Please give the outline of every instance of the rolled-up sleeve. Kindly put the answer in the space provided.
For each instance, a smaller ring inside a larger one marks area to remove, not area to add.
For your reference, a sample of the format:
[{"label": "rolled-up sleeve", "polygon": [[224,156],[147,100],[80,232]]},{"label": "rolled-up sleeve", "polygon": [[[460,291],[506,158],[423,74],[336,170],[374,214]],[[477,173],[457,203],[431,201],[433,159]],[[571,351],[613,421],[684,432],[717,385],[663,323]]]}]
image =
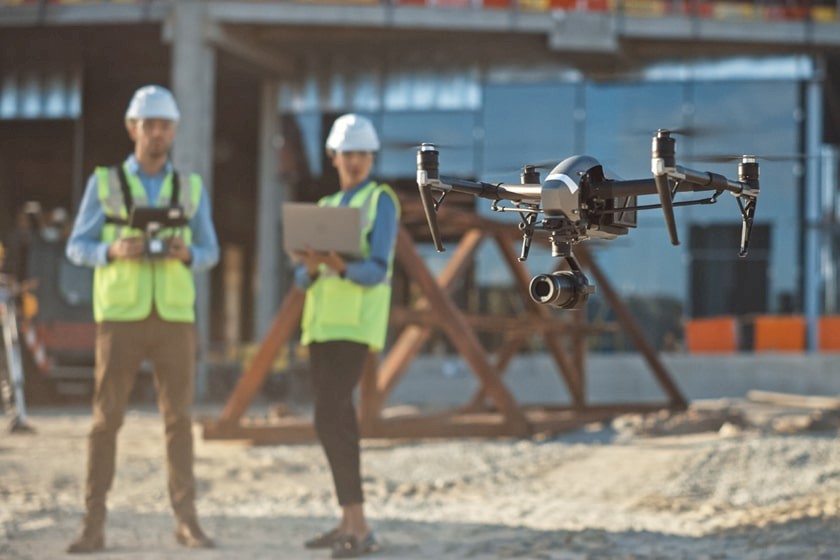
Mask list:
[{"label": "rolled-up sleeve", "polygon": [[366,259],[347,263],[346,278],[364,286],[376,285],[384,280],[388,272],[389,263],[396,237],[398,221],[396,206],[390,196],[383,194],[378,197],[376,218],[369,237],[370,247],[370,256]]},{"label": "rolled-up sleeve", "polygon": [[312,280],[309,275],[305,265],[301,264],[297,264],[294,269],[294,284],[298,287],[304,290],[308,289],[312,285]]},{"label": "rolled-up sleeve", "polygon": [[202,193],[197,210],[190,222],[190,226],[192,233],[192,239],[190,248],[192,257],[191,268],[197,272],[211,268],[219,261],[219,248],[216,234],[212,219],[212,213],[208,193],[202,186]]},{"label": "rolled-up sleeve", "polygon": [[101,241],[102,231],[105,221],[105,216],[98,198],[98,191],[97,178],[94,173],[89,179],[66,247],[66,256],[73,263],[79,266],[97,267],[106,265],[109,243]]}]

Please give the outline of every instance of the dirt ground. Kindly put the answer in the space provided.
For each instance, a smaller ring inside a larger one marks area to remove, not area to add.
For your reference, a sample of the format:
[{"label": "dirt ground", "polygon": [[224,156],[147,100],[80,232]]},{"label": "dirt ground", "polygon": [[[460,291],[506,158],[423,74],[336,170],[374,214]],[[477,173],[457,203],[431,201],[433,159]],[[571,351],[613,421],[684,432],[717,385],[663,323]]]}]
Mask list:
[{"label": "dirt ground", "polygon": [[[840,558],[840,446],[836,428],[815,425],[808,431],[769,429],[780,424],[736,422],[729,415],[716,424],[658,419],[626,418],[545,440],[459,440],[410,442],[364,441],[364,481],[369,518],[384,548],[373,557],[385,559],[795,559]],[[205,529],[219,542],[217,550],[187,550],[175,545],[165,485],[162,426],[153,406],[133,406],[120,436],[117,478],[111,494],[106,550],[91,557],[98,560],[221,559],[255,560],[328,558],[328,552],[303,550],[302,540],[333,525],[336,508],[326,464],[318,445],[262,446],[203,440],[196,424],[196,472],[199,482],[199,509]],[[0,434],[0,559],[68,559],[63,550],[80,528],[86,436],[90,420],[87,406],[32,409],[33,435]],[[219,413],[212,406],[196,413]]]}]

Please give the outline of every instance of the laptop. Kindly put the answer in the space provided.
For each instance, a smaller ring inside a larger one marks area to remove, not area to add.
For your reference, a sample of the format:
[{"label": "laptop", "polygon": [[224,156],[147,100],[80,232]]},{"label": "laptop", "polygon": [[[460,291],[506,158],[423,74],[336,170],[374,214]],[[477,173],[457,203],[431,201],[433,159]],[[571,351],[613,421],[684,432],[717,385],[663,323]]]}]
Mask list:
[{"label": "laptop", "polygon": [[359,242],[362,230],[362,212],[361,208],[319,206],[313,203],[285,202],[282,207],[283,241],[285,251],[291,256],[292,252],[309,248],[313,250],[326,252],[333,251],[348,259],[357,259],[361,257]]}]

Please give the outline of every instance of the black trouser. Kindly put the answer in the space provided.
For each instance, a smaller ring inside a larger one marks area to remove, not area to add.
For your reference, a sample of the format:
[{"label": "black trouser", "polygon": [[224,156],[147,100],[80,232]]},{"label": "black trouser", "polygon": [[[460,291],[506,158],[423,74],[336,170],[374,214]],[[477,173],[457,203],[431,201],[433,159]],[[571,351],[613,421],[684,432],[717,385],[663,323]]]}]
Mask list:
[{"label": "black trouser", "polygon": [[369,350],[368,345],[347,341],[329,341],[309,344],[309,352],[313,387],[315,395],[315,428],[329,463],[334,481],[338,501],[341,506],[363,503],[360,465],[359,428],[353,398],[353,390],[360,379]]}]

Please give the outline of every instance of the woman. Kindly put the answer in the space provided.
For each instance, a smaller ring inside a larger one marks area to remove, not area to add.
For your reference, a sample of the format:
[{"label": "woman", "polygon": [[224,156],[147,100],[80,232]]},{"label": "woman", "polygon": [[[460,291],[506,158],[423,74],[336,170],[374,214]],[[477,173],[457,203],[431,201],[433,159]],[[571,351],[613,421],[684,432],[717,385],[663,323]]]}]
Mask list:
[{"label": "woman", "polygon": [[307,290],[302,319],[302,343],[308,345],[315,400],[315,428],[329,463],[342,518],[336,527],[305,542],[306,548],[332,548],[332,558],[356,557],[378,550],[378,543],[364,516],[360,463],[359,431],[352,393],[361,376],[367,355],[384,347],[390,304],[392,271],[399,210],[397,197],[390,187],[368,178],[380,143],[372,123],[366,117],[348,113],[335,120],[326,142],[326,151],[338,173],[341,190],[318,201],[323,206],[348,206],[361,209],[363,226],[359,242],[362,258],[349,262],[335,252],[323,253],[311,251],[297,252],[296,284]]}]

